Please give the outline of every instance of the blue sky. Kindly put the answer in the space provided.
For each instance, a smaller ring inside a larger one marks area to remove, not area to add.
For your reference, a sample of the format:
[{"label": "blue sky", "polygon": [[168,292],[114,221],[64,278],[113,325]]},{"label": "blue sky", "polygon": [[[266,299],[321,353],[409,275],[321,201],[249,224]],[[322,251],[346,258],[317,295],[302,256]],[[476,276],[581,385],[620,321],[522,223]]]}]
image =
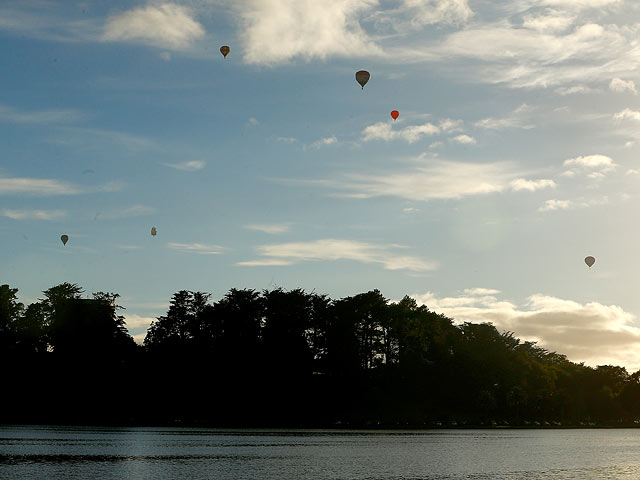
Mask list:
[{"label": "blue sky", "polygon": [[[458,321],[491,321],[498,327],[590,365],[616,363],[634,371],[640,368],[640,296],[635,282],[640,265],[637,229],[640,122],[637,79],[640,4],[626,0],[211,0],[104,3],[36,1],[0,2],[0,221],[2,280],[19,289],[22,302],[34,302],[44,289],[69,280],[87,290],[119,292],[130,332],[140,341],[151,319],[166,312],[172,294],[182,289],[209,291],[216,300],[232,288],[303,288],[339,298],[377,288],[394,301],[408,294]],[[363,90],[355,81],[355,72],[365,68],[372,76]],[[583,262],[588,254],[597,258],[591,270]],[[223,44],[232,49],[225,60],[218,50]],[[394,108],[401,113],[396,122],[389,115]],[[70,235],[66,247],[59,241],[62,234]]]}]

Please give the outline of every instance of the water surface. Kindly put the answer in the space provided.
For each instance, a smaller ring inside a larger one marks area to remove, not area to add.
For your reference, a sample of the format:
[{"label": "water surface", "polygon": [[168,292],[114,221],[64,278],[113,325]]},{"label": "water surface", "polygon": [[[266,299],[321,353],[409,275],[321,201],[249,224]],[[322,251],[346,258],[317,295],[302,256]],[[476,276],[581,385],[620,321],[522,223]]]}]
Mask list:
[{"label": "water surface", "polygon": [[97,428],[18,426],[0,426],[0,478],[17,480],[46,479],[138,479],[171,480],[180,478],[228,480],[249,479],[263,480],[288,479],[402,480],[435,479],[598,479],[611,478],[640,479],[640,430],[629,429],[523,430],[434,430],[412,431],[231,430],[168,428]]}]

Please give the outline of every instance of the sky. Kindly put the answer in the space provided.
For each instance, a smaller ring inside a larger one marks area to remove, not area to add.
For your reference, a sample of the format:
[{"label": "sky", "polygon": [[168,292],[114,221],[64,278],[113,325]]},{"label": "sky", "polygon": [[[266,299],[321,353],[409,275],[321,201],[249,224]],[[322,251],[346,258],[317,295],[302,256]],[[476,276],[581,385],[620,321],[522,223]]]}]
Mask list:
[{"label": "sky", "polygon": [[[301,288],[337,299],[378,288],[392,302],[408,295],[456,321],[486,322],[588,365],[624,365],[630,373],[640,369],[639,211],[640,90],[640,2],[623,0],[203,0],[93,2],[26,0],[0,2],[0,272],[26,305],[42,297],[42,291],[65,281],[81,285],[87,295],[99,291],[119,293],[129,331],[140,342],[150,322],[166,312],[172,295],[180,290],[204,291],[217,301],[231,288]],[[372,74],[364,89],[355,81],[355,72],[364,69]],[[583,261],[590,254],[597,260],[591,269]],[[223,44],[231,48],[225,59],[218,50]]]}]

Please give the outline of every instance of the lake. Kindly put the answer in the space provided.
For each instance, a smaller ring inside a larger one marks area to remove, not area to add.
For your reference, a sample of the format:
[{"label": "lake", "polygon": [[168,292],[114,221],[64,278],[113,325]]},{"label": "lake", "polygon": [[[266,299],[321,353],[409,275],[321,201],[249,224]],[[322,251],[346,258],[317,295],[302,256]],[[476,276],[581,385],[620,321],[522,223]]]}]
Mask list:
[{"label": "lake", "polygon": [[568,479],[640,478],[640,429],[533,429],[384,431],[191,429],[183,428],[115,428],[36,426],[0,426],[0,478],[13,480],[54,479],[214,479],[218,480],[261,479],[352,479],[383,480],[456,479]]}]

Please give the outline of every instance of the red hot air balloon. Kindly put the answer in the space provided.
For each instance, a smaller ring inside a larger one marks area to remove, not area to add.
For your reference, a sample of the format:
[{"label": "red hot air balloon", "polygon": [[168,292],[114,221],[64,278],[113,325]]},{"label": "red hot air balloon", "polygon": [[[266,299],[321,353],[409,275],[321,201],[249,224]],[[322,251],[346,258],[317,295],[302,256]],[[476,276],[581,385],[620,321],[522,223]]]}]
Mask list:
[{"label": "red hot air balloon", "polygon": [[370,73],[368,71],[362,70],[357,72],[356,71],[355,77],[357,82],[361,85],[363,89],[370,77]]},{"label": "red hot air balloon", "polygon": [[394,120],[394,121],[398,118],[399,114],[400,113],[396,110],[394,110],[391,112],[391,116]]}]

